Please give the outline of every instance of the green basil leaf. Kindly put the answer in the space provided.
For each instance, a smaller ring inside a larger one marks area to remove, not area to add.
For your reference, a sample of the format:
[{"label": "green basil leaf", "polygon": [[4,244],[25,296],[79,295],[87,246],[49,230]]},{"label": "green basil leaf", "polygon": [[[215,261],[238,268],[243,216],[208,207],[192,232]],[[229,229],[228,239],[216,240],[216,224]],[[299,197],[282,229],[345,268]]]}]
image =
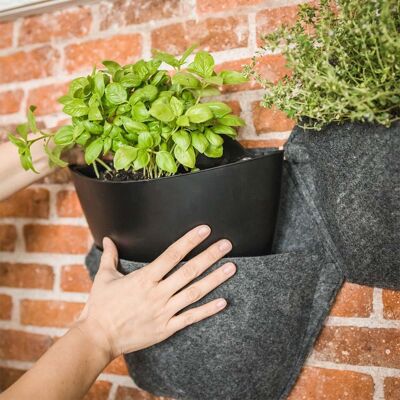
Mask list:
[{"label": "green basil leaf", "polygon": [[192,140],[192,146],[198,151],[203,154],[207,149],[209,145],[209,143],[205,135],[199,132],[192,132],[191,136]]},{"label": "green basil leaf", "polygon": [[223,146],[219,146],[217,147],[210,144],[204,154],[208,157],[211,158],[218,158],[222,157],[223,153]]},{"label": "green basil leaf", "polygon": [[140,60],[134,64],[132,68],[133,71],[141,80],[142,81],[146,79],[149,73],[149,71],[146,63],[144,60]]},{"label": "green basil leaf", "polygon": [[84,131],[75,141],[76,141],[76,143],[82,146],[84,146],[90,138],[91,136],[89,132]]},{"label": "green basil leaf", "polygon": [[87,78],[83,77],[79,77],[79,78],[74,79],[70,84],[68,92],[69,96],[73,97],[77,97],[76,95],[79,90],[81,94],[82,95],[78,97],[83,97],[84,95],[84,90],[89,84],[89,82]]},{"label": "green basil leaf", "polygon": [[196,96],[203,98],[201,97],[207,97],[216,96],[220,94],[221,92],[216,88],[212,87],[208,87],[201,90],[196,90],[193,92],[197,95]]},{"label": "green basil leaf", "polygon": [[153,143],[154,143],[152,134],[149,132],[140,132],[138,138],[138,147],[143,149],[144,148],[149,148],[153,147]]},{"label": "green basil leaf", "polygon": [[150,161],[150,157],[146,149],[139,149],[138,152],[138,154],[133,166],[135,171],[136,170],[142,169],[146,167]]},{"label": "green basil leaf", "polygon": [[201,123],[209,120],[213,118],[213,113],[209,107],[207,105],[203,104],[198,104],[191,107],[186,111],[185,115],[187,115],[191,123]]},{"label": "green basil leaf", "polygon": [[64,96],[59,97],[57,101],[61,104],[65,105],[73,101],[74,99],[74,98],[68,95],[64,95]]},{"label": "green basil leaf", "polygon": [[233,114],[228,114],[223,117],[218,119],[218,123],[223,125],[230,126],[243,126],[245,125],[245,121],[241,118]]},{"label": "green basil leaf", "polygon": [[189,70],[196,73],[202,77],[204,78],[212,76],[214,68],[214,60],[213,58],[208,52],[204,51],[200,51],[195,55],[194,62],[192,63],[188,66],[188,70]]},{"label": "green basil leaf", "polygon": [[177,118],[176,123],[177,126],[189,126],[190,124],[190,123],[189,119],[187,115],[182,115]]},{"label": "green basil leaf", "polygon": [[102,72],[100,71],[98,71],[95,75],[94,80],[94,84],[96,93],[100,99],[103,96],[105,88],[104,80],[104,76]]},{"label": "green basil leaf", "polygon": [[172,174],[175,174],[177,170],[177,166],[173,156],[167,151],[158,151],[156,155],[156,163],[159,168],[164,171],[168,172]]},{"label": "green basil leaf", "polygon": [[177,72],[172,78],[172,83],[174,84],[178,84],[184,87],[191,88],[196,88],[200,86],[200,81],[193,75],[187,72]]},{"label": "green basil leaf", "polygon": [[12,134],[9,134],[8,137],[9,141],[16,146],[21,149],[25,149],[27,147],[26,142]]},{"label": "green basil leaf", "polygon": [[131,112],[131,105],[128,103],[124,103],[117,107],[116,113],[117,115],[121,115],[129,112],[130,110]]},{"label": "green basil leaf", "polygon": [[150,115],[144,103],[142,102],[137,102],[133,107],[132,105],[131,114],[133,119],[137,121],[142,122],[146,121],[149,119]]},{"label": "green basil leaf", "polygon": [[122,78],[120,81],[121,85],[125,88],[139,87],[142,82],[142,79],[137,74],[133,73],[129,73],[122,77]]},{"label": "green basil leaf", "polygon": [[225,103],[221,102],[206,102],[208,103],[203,103],[205,104],[211,109],[213,113],[216,118],[221,118],[227,114],[231,113],[232,109]]},{"label": "green basil leaf", "polygon": [[137,157],[138,153],[138,149],[134,147],[125,145],[122,145],[124,146],[119,147],[117,151],[115,153],[113,163],[114,161],[114,166],[116,170],[126,169],[134,162]]},{"label": "green basil leaf", "polygon": [[167,75],[166,71],[160,70],[162,71],[158,71],[152,78],[150,82],[152,85],[156,86],[160,84],[165,81],[168,75]]},{"label": "green basil leaf", "polygon": [[189,134],[189,133],[182,129],[173,133],[172,138],[175,144],[176,143],[181,149],[186,150],[190,146],[191,142],[191,138]]},{"label": "green basil leaf", "polygon": [[52,165],[53,164],[63,168],[67,166],[69,164],[60,158],[62,150],[62,147],[57,146],[52,149],[49,149],[48,146],[45,146],[44,149]]},{"label": "green basil leaf", "polygon": [[248,80],[242,73],[235,71],[221,71],[218,75],[223,79],[223,83],[226,84],[239,84],[247,82]]},{"label": "green basil leaf", "polygon": [[175,116],[178,117],[181,115],[182,115],[184,108],[183,102],[174,96],[172,96],[170,100],[170,105],[172,109]]},{"label": "green basil leaf", "polygon": [[124,127],[128,133],[136,133],[141,132],[148,131],[148,127],[144,123],[137,121],[135,121],[130,118],[125,116],[121,116],[121,119]]},{"label": "green basil leaf", "polygon": [[174,112],[169,104],[155,103],[153,103],[149,111],[150,115],[151,115],[155,118],[163,122],[170,122],[174,120],[175,118]]},{"label": "green basil leaf", "polygon": [[148,61],[146,61],[146,65],[148,72],[148,77],[152,76],[158,69],[160,66],[162,62],[159,60],[151,59]]},{"label": "green basil leaf", "polygon": [[86,130],[87,131],[90,133],[97,135],[102,134],[103,132],[103,127],[97,123],[89,121],[90,120],[86,120],[82,122],[82,124]]},{"label": "green basil leaf", "polygon": [[224,142],[223,138],[219,135],[215,133],[210,129],[206,128],[208,129],[205,129],[205,135],[210,144],[216,147],[222,146],[223,142]]},{"label": "green basil leaf", "polygon": [[98,120],[99,121],[103,120],[103,117],[97,105],[93,105],[89,106],[88,118],[90,121],[94,121]]},{"label": "green basil leaf", "polygon": [[218,134],[223,134],[228,136],[234,138],[236,137],[237,133],[235,129],[229,126],[223,125],[216,125],[212,127],[213,132],[217,133]]},{"label": "green basil leaf", "polygon": [[97,138],[97,139],[90,143],[86,149],[85,150],[85,162],[88,164],[92,164],[99,156],[100,155],[103,148],[104,143],[102,138]]},{"label": "green basil leaf", "polygon": [[147,85],[142,88],[137,89],[132,95],[129,100],[129,102],[133,105],[137,103],[139,101],[152,101],[157,97],[158,91],[157,87],[153,85]]},{"label": "green basil leaf", "polygon": [[218,76],[212,76],[205,78],[204,81],[210,84],[217,85],[221,85],[223,84],[223,80],[222,77]]},{"label": "green basil leaf", "polygon": [[114,73],[120,69],[121,69],[121,67],[117,62],[109,60],[104,60],[106,61],[102,61],[102,63],[113,76],[114,74]]},{"label": "green basil leaf", "polygon": [[186,149],[181,148],[180,146],[176,146],[174,150],[174,155],[178,162],[186,167],[190,168],[194,168],[195,166],[196,158],[194,150],[191,146]]},{"label": "green basil leaf", "polygon": [[171,66],[176,67],[180,66],[180,62],[172,55],[168,53],[156,50],[154,51],[153,52],[153,57],[157,60],[159,60]]},{"label": "green basil leaf", "polygon": [[88,114],[89,108],[86,104],[82,99],[74,99],[73,101],[65,105],[63,109],[63,112],[71,116],[76,117],[80,117],[85,116]]},{"label": "green basil leaf", "polygon": [[74,138],[74,129],[73,127],[68,125],[69,126],[64,126],[59,129],[54,136],[54,143],[57,145],[64,146],[68,145],[72,143]]},{"label": "green basil leaf", "polygon": [[105,89],[105,95],[108,101],[113,104],[117,105],[123,103],[128,100],[127,99],[127,94],[126,90],[121,84],[116,82],[111,82]]},{"label": "green basil leaf", "polygon": [[36,133],[37,131],[36,121],[34,113],[35,109],[36,111],[36,106],[30,106],[28,110],[28,125],[31,132]]},{"label": "green basil leaf", "polygon": [[187,49],[185,51],[182,55],[179,61],[180,65],[184,64],[184,63],[189,56],[194,50],[197,46],[197,44],[194,44]]},{"label": "green basil leaf", "polygon": [[23,124],[21,124],[16,127],[16,131],[19,133],[22,138],[26,140],[28,135],[29,129],[27,124],[25,123]]},{"label": "green basil leaf", "polygon": [[110,137],[106,137],[104,140],[103,150],[103,154],[105,155],[110,151],[112,144],[112,138]]}]

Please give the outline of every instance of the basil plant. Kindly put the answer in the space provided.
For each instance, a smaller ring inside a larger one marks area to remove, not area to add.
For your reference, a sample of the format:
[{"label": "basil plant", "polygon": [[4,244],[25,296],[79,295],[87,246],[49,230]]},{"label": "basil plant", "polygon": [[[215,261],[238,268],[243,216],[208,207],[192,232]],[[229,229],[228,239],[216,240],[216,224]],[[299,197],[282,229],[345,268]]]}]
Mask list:
[{"label": "basil plant", "polygon": [[[104,69],[93,69],[91,75],[74,79],[70,84],[68,93],[60,98],[64,113],[72,117],[72,124],[61,127],[56,133],[47,133],[37,129],[34,114],[34,105],[28,110],[28,123],[17,126],[17,134],[9,135],[9,139],[18,147],[22,165],[25,169],[34,170],[30,150],[32,143],[42,140],[51,162],[62,167],[67,165],[60,157],[63,151],[77,145],[83,149],[85,162],[93,167],[99,178],[99,165],[110,171],[114,170],[139,171],[147,178],[154,178],[176,174],[180,166],[183,171],[196,171],[196,159],[200,153],[215,159],[222,156],[224,136],[236,137],[236,127],[244,126],[244,121],[234,114],[227,103],[219,101],[209,101],[208,97],[220,94],[218,87],[222,85],[243,83],[247,80],[241,73],[233,71],[214,72],[215,63],[213,58],[207,51],[198,51],[192,62],[185,66],[188,57],[194,49],[192,45],[179,59],[165,52],[155,51],[152,59],[122,66],[113,61],[103,61]],[[162,61],[176,70],[172,73],[160,68]],[[33,139],[28,138],[29,131],[38,133]],[[113,163],[104,162],[112,158]]]}]

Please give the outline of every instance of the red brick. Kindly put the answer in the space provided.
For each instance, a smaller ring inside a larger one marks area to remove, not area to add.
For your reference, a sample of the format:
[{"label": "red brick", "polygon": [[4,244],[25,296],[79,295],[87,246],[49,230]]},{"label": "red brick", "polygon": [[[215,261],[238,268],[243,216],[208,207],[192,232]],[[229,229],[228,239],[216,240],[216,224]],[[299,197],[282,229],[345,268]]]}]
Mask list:
[{"label": "red brick", "polygon": [[89,292],[91,288],[92,284],[89,274],[86,268],[82,265],[67,265],[62,267],[61,274],[61,290],[69,292]]},{"label": "red brick", "polygon": [[20,288],[53,289],[54,277],[54,272],[51,266],[40,264],[18,263],[14,263],[0,262],[0,286]]},{"label": "red brick", "polygon": [[[259,58],[255,67],[256,72],[264,79],[276,83],[284,77],[290,74],[290,70],[286,66],[286,61],[284,57],[278,54],[279,55],[267,55]],[[240,59],[242,60],[230,61],[217,65],[215,69],[218,72],[222,70],[226,70],[243,71],[244,65],[250,65],[252,61],[251,59]],[[252,79],[245,83],[236,85],[225,85],[221,88],[223,92],[235,92],[239,91],[260,89],[261,85]]]},{"label": "red brick", "polygon": [[398,291],[387,290],[383,290],[382,295],[383,305],[384,309],[383,310],[384,318],[394,320],[400,320],[400,292]]},{"label": "red brick", "polygon": [[12,45],[13,23],[14,22],[2,22],[4,23],[0,23],[0,49],[1,49],[13,46]]},{"label": "red brick", "polygon": [[259,4],[263,2],[263,0],[226,0],[222,1],[208,0],[197,0],[197,10],[200,14],[217,12],[224,11],[231,11],[231,10],[239,7],[250,6]]},{"label": "red brick", "polygon": [[64,190],[57,193],[57,212],[60,217],[80,217],[83,215],[79,200],[77,195],[75,191]]},{"label": "red brick", "polygon": [[89,239],[89,232],[87,227],[63,225],[46,225],[30,224],[23,227],[26,249],[26,250],[30,252],[61,253],[72,254],[83,254],[88,251]]},{"label": "red brick", "polygon": [[18,192],[12,196],[5,200],[0,202],[0,217],[15,217],[38,218],[48,218],[49,214],[49,192],[45,189],[39,188],[37,189],[26,189]]},{"label": "red brick", "polygon": [[374,382],[370,375],[349,371],[332,370],[317,368],[306,367],[303,370],[297,382],[288,399],[289,400],[372,400],[374,393]]},{"label": "red brick", "polygon": [[113,2],[101,4],[100,13],[100,29],[103,30],[108,29],[113,26],[119,28],[126,25],[137,24],[179,16],[181,11],[180,0],[164,0],[161,2],[158,0],[137,0],[134,2],[130,1],[118,0]]},{"label": "red brick", "polygon": [[368,365],[395,368],[400,368],[400,330],[394,329],[388,329],[349,327],[328,326],[323,329],[314,349],[314,355],[316,359],[338,363],[357,365]]},{"label": "red brick", "polygon": [[168,399],[164,397],[157,397],[149,393],[139,389],[128,387],[119,386],[116,395],[115,400],[171,400],[173,399]]},{"label": "red brick", "polygon": [[166,26],[157,29],[152,32],[152,48],[167,51],[173,54],[180,54],[193,43],[197,43],[201,49],[209,51],[219,51],[241,47],[247,47],[248,39],[248,27],[247,18],[243,16],[232,17],[223,18],[211,18],[197,22],[193,20]]},{"label": "red brick", "polygon": [[47,335],[37,334],[12,330],[0,330],[0,359],[11,359],[23,361],[35,361],[44,353],[49,349],[54,342],[53,338]]},{"label": "red brick", "polygon": [[36,43],[46,43],[51,41],[81,37],[88,34],[92,23],[92,17],[89,7],[77,7],[69,10],[68,9],[52,13],[47,13],[39,15],[27,17],[23,20],[19,34],[19,45],[24,45]]},{"label": "red brick", "polygon": [[140,56],[141,52],[141,36],[138,34],[132,34],[128,35],[119,35],[104,39],[93,40],[79,44],[74,44],[67,46],[65,50],[66,68],[68,72],[73,72],[92,68],[94,64],[100,66],[102,61],[111,59],[122,64],[132,62]]},{"label": "red brick", "polygon": [[49,46],[45,46],[40,48],[29,51],[21,51],[8,55],[0,57],[0,83],[5,83],[23,81],[48,77],[55,72],[55,67],[59,59],[59,54],[56,50]]},{"label": "red brick", "polygon": [[22,98],[23,98],[23,91],[19,89],[17,90],[13,90],[2,92],[0,94],[0,115],[10,114],[18,112],[20,110]]},{"label": "red brick", "polygon": [[112,385],[110,382],[102,381],[96,381],[92,386],[89,391],[86,395],[83,400],[107,400],[109,395],[110,390]]},{"label": "red brick", "polygon": [[0,320],[7,320],[11,319],[12,305],[12,300],[11,296],[0,294]]},{"label": "red brick", "polygon": [[332,309],[330,315],[340,317],[369,317],[373,308],[373,288],[349,283],[345,283],[342,287],[336,299]]},{"label": "red brick", "polygon": [[67,327],[71,325],[76,321],[84,306],[84,303],[44,300],[33,300],[23,299],[20,304],[20,313],[21,323],[25,325],[32,325],[54,327]]},{"label": "red brick", "polygon": [[25,372],[24,370],[17,369],[5,367],[0,367],[0,392],[4,391],[19,379]]},{"label": "red brick", "polygon": [[400,399],[400,378],[398,377],[386,377],[384,380],[384,392],[385,400],[396,400]]},{"label": "red brick", "polygon": [[240,103],[237,101],[226,101],[227,104],[231,107],[233,115],[234,114],[240,116],[242,110],[241,109]]},{"label": "red brick", "polygon": [[284,139],[268,139],[264,140],[240,140],[240,143],[246,148],[282,148],[286,142],[288,140]]},{"label": "red brick", "polygon": [[27,106],[34,105],[38,108],[34,111],[37,116],[49,114],[61,111],[62,105],[56,100],[60,97],[66,94],[68,90],[68,83],[63,83],[61,84],[54,84],[41,87],[30,90],[28,94]]},{"label": "red brick", "polygon": [[104,371],[105,373],[121,375],[128,375],[128,370],[124,359],[123,356],[119,356],[119,357],[115,359],[108,365]]},{"label": "red brick", "polygon": [[257,134],[273,132],[286,131],[290,131],[294,127],[295,123],[291,119],[287,118],[283,112],[278,110],[274,108],[269,109],[261,106],[259,101],[252,102],[252,110],[254,126]]},{"label": "red brick", "polygon": [[14,251],[17,238],[17,233],[16,229],[14,225],[2,224],[0,224],[0,251]]},{"label": "red brick", "polygon": [[292,25],[296,22],[298,10],[298,5],[293,5],[295,6],[291,6],[276,8],[266,9],[259,12],[256,16],[256,23],[257,29],[256,31],[258,43],[259,44],[263,43],[260,39],[261,36],[272,32],[282,25]]}]

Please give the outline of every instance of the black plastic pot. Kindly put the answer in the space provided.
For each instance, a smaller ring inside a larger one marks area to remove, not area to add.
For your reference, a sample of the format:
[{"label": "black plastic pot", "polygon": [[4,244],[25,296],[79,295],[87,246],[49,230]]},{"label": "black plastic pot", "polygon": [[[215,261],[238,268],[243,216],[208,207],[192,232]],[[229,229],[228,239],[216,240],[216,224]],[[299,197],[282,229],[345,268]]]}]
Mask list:
[{"label": "black plastic pot", "polygon": [[91,167],[71,166],[72,176],[79,198],[97,247],[101,248],[102,238],[107,235],[116,243],[121,258],[145,262],[153,260],[172,243],[190,229],[201,224],[208,224],[212,229],[212,233],[208,239],[188,256],[197,254],[218,239],[227,238],[233,243],[232,256],[256,256],[270,254],[279,202],[283,152],[278,150],[266,150],[265,154],[253,158],[192,173],[145,181],[115,182],[99,180],[94,177]]}]

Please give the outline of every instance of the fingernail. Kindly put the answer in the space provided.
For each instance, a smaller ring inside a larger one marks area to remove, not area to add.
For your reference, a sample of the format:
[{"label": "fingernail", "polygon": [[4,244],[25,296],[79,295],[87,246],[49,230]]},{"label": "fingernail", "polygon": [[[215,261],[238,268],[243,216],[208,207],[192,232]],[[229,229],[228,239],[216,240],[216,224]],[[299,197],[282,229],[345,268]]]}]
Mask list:
[{"label": "fingernail", "polygon": [[223,267],[223,272],[228,275],[232,274],[235,270],[235,265],[231,263],[227,264]]},{"label": "fingernail", "polygon": [[209,226],[203,225],[205,226],[201,226],[198,230],[198,232],[199,236],[204,237],[209,234],[211,229],[210,228]]},{"label": "fingernail", "polygon": [[220,309],[224,308],[227,304],[226,300],[224,299],[222,299],[218,301],[217,304],[217,308]]},{"label": "fingernail", "polygon": [[219,243],[219,248],[221,252],[226,252],[230,250],[231,250],[232,246],[230,242],[228,240],[224,240]]}]

